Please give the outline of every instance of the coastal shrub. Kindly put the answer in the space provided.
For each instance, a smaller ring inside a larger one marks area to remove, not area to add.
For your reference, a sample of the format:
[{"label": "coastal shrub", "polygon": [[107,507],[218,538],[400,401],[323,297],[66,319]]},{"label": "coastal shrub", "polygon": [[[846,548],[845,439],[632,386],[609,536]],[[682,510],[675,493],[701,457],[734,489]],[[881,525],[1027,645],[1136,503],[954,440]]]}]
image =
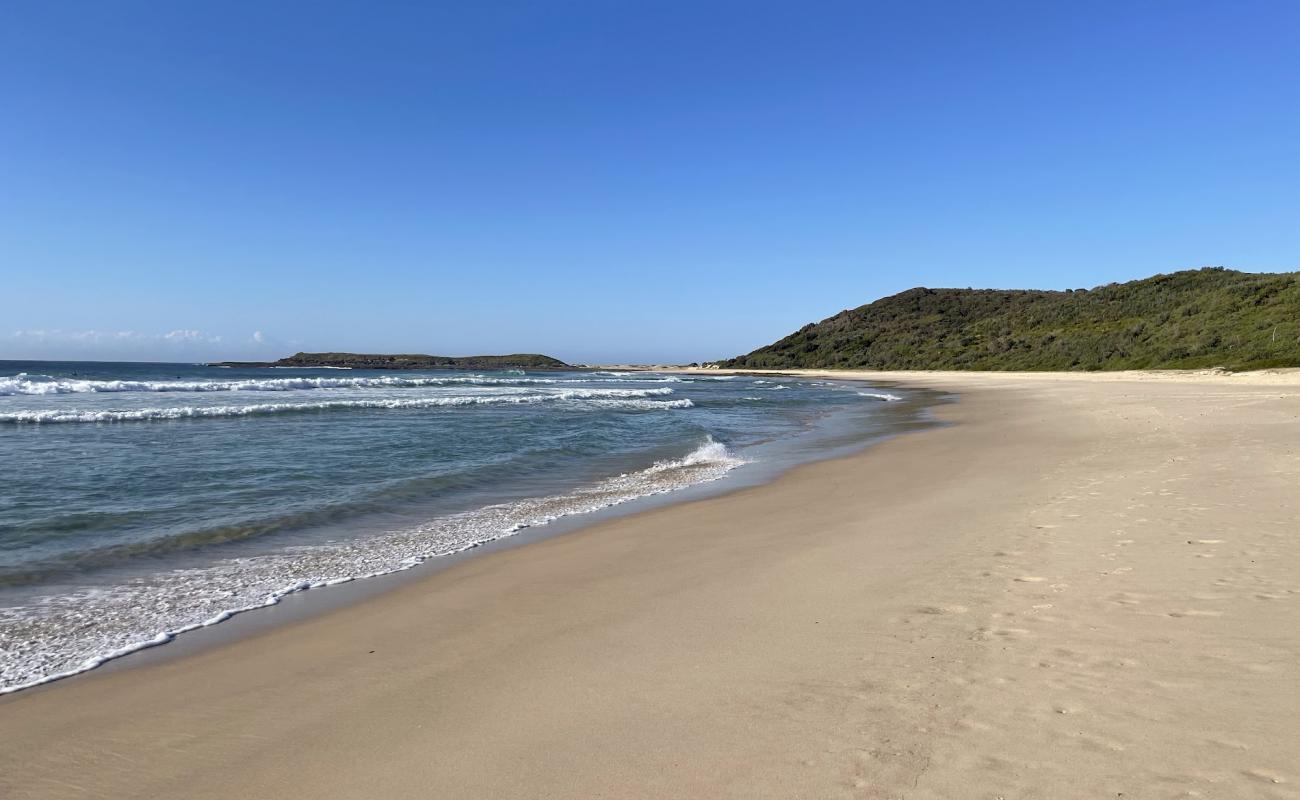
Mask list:
[{"label": "coastal shrub", "polygon": [[946,289],[915,288],[810,324],[783,339],[745,355],[719,362],[722,367],[1019,370],[1094,370],[1220,367],[1233,370],[1300,366],[1300,273],[1252,274],[1216,267],[1164,274],[1132,282],[1065,291]]}]

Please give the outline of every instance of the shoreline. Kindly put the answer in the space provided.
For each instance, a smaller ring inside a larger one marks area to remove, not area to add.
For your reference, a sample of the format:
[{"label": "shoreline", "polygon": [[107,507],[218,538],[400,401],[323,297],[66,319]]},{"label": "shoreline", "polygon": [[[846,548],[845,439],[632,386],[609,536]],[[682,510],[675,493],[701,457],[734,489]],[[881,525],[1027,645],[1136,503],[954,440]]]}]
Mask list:
[{"label": "shoreline", "polygon": [[[727,467],[724,473],[684,485],[625,498],[513,528],[453,551],[425,556],[418,561],[381,572],[360,574],[332,581],[284,587],[257,604],[223,610],[215,616],[177,629],[159,632],[114,651],[96,654],[87,664],[20,684],[0,688],[0,698],[60,684],[89,674],[136,668],[153,662],[183,657],[208,648],[232,643],[248,635],[336,610],[351,602],[380,595],[410,581],[423,580],[466,559],[559,536],[626,515],[641,514],[673,504],[717,496],[764,484],[796,466],[861,450],[892,437],[937,423],[928,420],[930,409],[949,400],[941,393],[930,393],[926,396],[907,399],[907,418],[896,420],[886,431],[867,434],[828,453],[808,451],[790,463],[743,462]],[[740,466],[749,468],[738,474],[734,470]],[[320,589],[332,589],[328,596]]]},{"label": "shoreline", "polygon": [[1300,385],[1295,375],[1106,378],[977,374],[830,373],[961,392],[961,401],[935,410],[949,425],[890,439],[857,454],[798,466],[768,484],[649,510],[475,558],[339,609],[176,659],[109,672],[0,698],[0,788],[7,797],[76,797],[88,787],[114,797],[210,797],[295,791],[330,796],[585,797],[823,797],[1146,796],[1148,792],[1295,798],[1295,775],[1285,752],[1300,730],[1295,664],[1300,657],[1296,537]]}]

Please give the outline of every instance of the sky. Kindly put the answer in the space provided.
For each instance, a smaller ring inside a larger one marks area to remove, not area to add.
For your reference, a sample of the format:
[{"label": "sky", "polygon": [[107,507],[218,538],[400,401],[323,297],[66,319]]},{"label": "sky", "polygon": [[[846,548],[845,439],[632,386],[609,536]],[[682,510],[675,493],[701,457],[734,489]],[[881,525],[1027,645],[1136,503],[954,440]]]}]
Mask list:
[{"label": "sky", "polygon": [[168,360],[272,359],[301,349],[466,354],[540,351],[574,363],[704,361],[748,352],[807,323],[911,287],[1079,288],[1212,264],[1253,271],[1300,270],[1300,4],[1289,0],[1090,2],[905,1],[465,2],[5,2],[0,35],[0,358]]}]

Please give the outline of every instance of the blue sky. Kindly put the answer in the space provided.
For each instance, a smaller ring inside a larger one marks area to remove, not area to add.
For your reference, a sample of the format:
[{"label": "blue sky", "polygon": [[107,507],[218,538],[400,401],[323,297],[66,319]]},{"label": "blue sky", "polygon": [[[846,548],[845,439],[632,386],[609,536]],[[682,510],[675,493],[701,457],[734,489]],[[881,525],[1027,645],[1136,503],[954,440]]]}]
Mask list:
[{"label": "blue sky", "polygon": [[6,2],[0,47],[0,358],[202,359],[275,357],[299,349],[473,353],[540,351],[573,361],[711,359],[748,351],[808,322],[913,286],[1075,288],[1209,264],[1262,272],[1300,268],[1300,2],[740,2],[318,3]]}]

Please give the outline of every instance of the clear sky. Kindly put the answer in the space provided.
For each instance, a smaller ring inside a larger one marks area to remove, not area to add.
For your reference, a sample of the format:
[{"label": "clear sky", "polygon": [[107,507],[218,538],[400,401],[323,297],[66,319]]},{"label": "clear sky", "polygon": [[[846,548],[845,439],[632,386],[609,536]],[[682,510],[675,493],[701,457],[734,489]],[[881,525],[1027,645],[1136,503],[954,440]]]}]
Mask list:
[{"label": "clear sky", "polygon": [[298,349],[470,353],[539,351],[572,361],[713,359],[751,350],[813,320],[916,285],[1062,288],[1086,286],[1209,264],[1261,272],[1300,269],[1300,2],[1129,0],[1122,2],[760,2],[329,2],[7,2],[0,27],[0,358],[198,359],[275,357]]}]

